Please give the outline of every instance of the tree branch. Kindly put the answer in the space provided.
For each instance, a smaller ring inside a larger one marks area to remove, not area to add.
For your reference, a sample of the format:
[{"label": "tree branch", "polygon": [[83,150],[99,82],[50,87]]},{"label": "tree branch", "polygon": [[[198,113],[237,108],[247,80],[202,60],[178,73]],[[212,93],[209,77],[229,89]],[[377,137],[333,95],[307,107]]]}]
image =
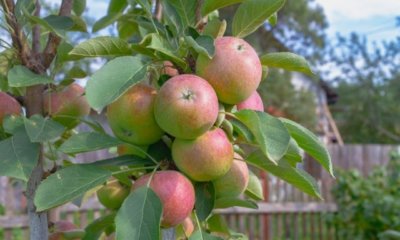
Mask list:
[{"label": "tree branch", "polygon": [[[56,55],[58,46],[61,41],[61,38],[55,34],[50,32],[46,46],[43,52],[43,59],[42,61],[43,65],[46,69],[49,67],[53,60]],[[63,0],[60,7],[59,16],[70,16],[72,8],[73,2],[73,0]]]},{"label": "tree branch", "polygon": [[154,17],[159,21],[161,21],[162,15],[162,7],[161,2],[160,0],[156,0],[155,6]]},{"label": "tree branch", "polygon": [[[40,25],[36,24],[35,24],[32,31],[32,50],[34,54],[38,54],[40,51],[40,36],[41,32]],[[35,11],[34,15],[38,17],[40,17],[40,13],[41,9],[40,2],[39,0],[36,0],[35,7]]]}]

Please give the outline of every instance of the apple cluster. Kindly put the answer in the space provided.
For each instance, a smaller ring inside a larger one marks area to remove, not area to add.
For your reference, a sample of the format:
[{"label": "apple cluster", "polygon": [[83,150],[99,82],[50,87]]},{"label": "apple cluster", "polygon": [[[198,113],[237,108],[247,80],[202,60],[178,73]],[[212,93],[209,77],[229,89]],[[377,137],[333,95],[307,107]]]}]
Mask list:
[{"label": "apple cluster", "polygon": [[[220,37],[215,40],[215,54],[211,59],[206,56],[200,55],[196,62],[196,74],[179,74],[171,62],[165,62],[161,74],[166,74],[171,77],[158,89],[143,83],[135,85],[115,101],[107,107],[107,119],[115,136],[128,143],[138,146],[145,151],[149,145],[156,143],[162,138],[169,138],[172,143],[170,147],[173,162],[172,166],[160,171],[143,175],[133,183],[133,190],[148,184],[160,199],[163,205],[163,214],[161,223],[162,227],[172,227],[187,221],[194,207],[195,201],[195,191],[193,185],[197,182],[213,182],[216,198],[237,197],[243,193],[247,186],[249,179],[249,170],[247,164],[240,155],[234,152],[233,144],[225,131],[219,126],[225,117],[229,118],[224,109],[232,109],[236,110],[249,109],[260,111],[264,111],[262,100],[256,91],[262,78],[262,67],[258,56],[252,46],[242,39],[231,37]],[[118,209],[130,190],[115,182],[98,191],[99,200],[110,209]],[[118,154],[140,154],[139,152],[126,146],[121,146]],[[119,196],[117,201],[111,199],[111,195]]]}]

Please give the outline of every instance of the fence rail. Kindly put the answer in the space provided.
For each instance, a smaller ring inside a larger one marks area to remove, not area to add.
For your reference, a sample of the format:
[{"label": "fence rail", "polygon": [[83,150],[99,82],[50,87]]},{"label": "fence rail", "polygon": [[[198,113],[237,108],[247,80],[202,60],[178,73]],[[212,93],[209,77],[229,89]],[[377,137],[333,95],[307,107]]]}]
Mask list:
[{"label": "fence rail", "polygon": [[[313,198],[301,192],[285,182],[272,176],[260,173],[262,179],[266,202],[260,202],[258,210],[237,207],[228,209],[223,209],[215,211],[224,216],[229,226],[239,232],[245,233],[253,240],[310,239],[337,239],[334,229],[325,223],[324,218],[327,213],[334,213],[337,209],[329,190],[334,183],[334,179],[324,170],[312,159],[306,158],[304,168],[318,179],[318,183],[322,190],[321,194],[325,201]],[[0,216],[0,239],[8,240],[15,239],[28,239],[28,217],[23,214],[26,204],[22,187],[6,178],[0,176],[0,202],[5,208],[5,216]],[[366,175],[375,165],[386,165],[389,160],[389,152],[397,146],[389,145],[330,145],[328,149],[332,157],[333,164],[336,168],[347,169],[357,169]],[[70,220],[82,228],[95,219],[107,213],[96,201],[92,201],[79,208],[70,204],[57,208],[56,218]],[[78,156],[78,162],[84,162],[86,158],[92,161],[105,157],[96,152],[96,155],[90,154]]]}]

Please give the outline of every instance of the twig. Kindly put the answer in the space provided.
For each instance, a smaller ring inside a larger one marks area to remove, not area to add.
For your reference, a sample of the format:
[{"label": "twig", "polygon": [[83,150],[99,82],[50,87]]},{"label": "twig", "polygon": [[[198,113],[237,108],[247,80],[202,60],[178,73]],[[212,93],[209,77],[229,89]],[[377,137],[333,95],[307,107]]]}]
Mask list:
[{"label": "twig", "polygon": [[[40,26],[39,24],[35,24],[32,31],[32,50],[34,54],[38,54],[40,51],[40,37],[41,31]],[[38,17],[40,17],[40,14],[41,8],[39,0],[36,0],[35,5],[35,11],[34,15]]]},{"label": "twig", "polygon": [[156,0],[154,15],[155,18],[159,21],[161,21],[162,15],[162,7],[161,2],[160,0]]},{"label": "twig", "polygon": [[[46,46],[43,52],[43,59],[42,61],[43,65],[46,69],[49,67],[53,60],[57,52],[57,48],[61,41],[61,38],[54,33],[50,33],[48,39]],[[72,8],[73,0],[63,0],[60,7],[59,16],[70,16]]]}]

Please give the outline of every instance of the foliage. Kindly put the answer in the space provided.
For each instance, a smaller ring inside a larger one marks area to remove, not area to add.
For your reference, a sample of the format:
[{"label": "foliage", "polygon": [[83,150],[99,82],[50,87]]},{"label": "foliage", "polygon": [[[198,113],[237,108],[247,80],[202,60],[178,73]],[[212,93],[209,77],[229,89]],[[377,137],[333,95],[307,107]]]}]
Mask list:
[{"label": "foliage", "polygon": [[399,214],[400,210],[400,174],[400,151],[392,153],[390,163],[385,167],[380,166],[375,168],[368,176],[364,177],[356,170],[345,172],[343,171],[338,173],[337,184],[332,191],[338,206],[338,213],[331,216],[329,220],[331,224],[335,225],[338,230],[339,237],[345,239],[391,239],[389,236],[395,236],[394,231],[400,232],[400,218]]},{"label": "foliage", "polygon": [[375,43],[371,44],[363,37],[354,33],[348,37],[339,36],[337,43],[333,45],[330,51],[331,61],[329,69],[335,68],[335,72],[330,70],[326,73],[328,79],[336,85],[339,96],[339,100],[332,110],[334,117],[337,121],[339,129],[343,137],[345,142],[356,143],[398,143],[400,140],[400,125],[398,120],[400,117],[400,110],[397,103],[400,98],[400,39],[394,40],[390,42],[384,42],[380,44]]},{"label": "foliage", "polygon": [[[150,183],[158,170],[176,169],[171,154],[171,144],[176,138],[166,133],[159,141],[145,147],[126,142],[108,134],[103,127],[80,110],[81,106],[88,106],[100,113],[138,83],[147,83],[157,90],[171,77],[166,74],[166,61],[180,74],[196,74],[196,58],[213,59],[215,52],[214,40],[219,36],[223,36],[226,28],[226,22],[218,17],[218,9],[238,3],[232,22],[228,20],[230,32],[237,37],[245,37],[257,31],[268,20],[275,22],[285,18],[276,14],[284,6],[285,0],[212,1],[184,1],[168,0],[162,1],[162,11],[149,0],[111,1],[106,15],[93,24],[93,32],[116,25],[119,36],[106,36],[87,39],[76,45],[68,42],[68,33],[86,31],[85,19],[81,16],[85,8],[84,0],[71,5],[71,0],[63,0],[58,15],[48,8],[44,18],[31,0],[23,0],[14,5],[13,1],[1,2],[5,14],[3,26],[11,35],[14,44],[0,55],[5,60],[0,72],[1,90],[18,99],[26,111],[6,117],[1,127],[1,175],[18,178],[27,183],[27,194],[31,215],[41,215],[45,219],[46,211],[71,201],[81,202],[112,178],[128,186],[139,177],[147,173],[149,177],[147,185],[132,191],[119,209],[109,215],[90,224],[86,229],[85,239],[115,232],[117,238],[160,239],[164,202]],[[247,110],[236,111],[234,106],[225,104],[223,114],[229,115],[219,127],[225,132],[228,146],[242,153],[246,163],[276,176],[314,197],[320,197],[320,191],[314,178],[304,171],[297,168],[297,163],[302,161],[301,150],[312,156],[333,176],[331,159],[327,151],[314,134],[295,122],[259,111]],[[189,209],[196,224],[196,230],[190,239],[221,239],[214,234],[230,237],[240,236],[225,228],[217,228],[225,224],[218,221],[215,225],[207,220],[218,218],[211,210],[235,206],[258,208],[254,200],[259,200],[263,195],[256,178],[252,177],[253,185],[243,197],[222,197],[217,199],[212,182],[200,183],[193,181],[196,198],[195,209]],[[286,51],[281,53],[271,53],[260,56],[260,63],[265,67],[272,67],[312,74],[311,67],[303,57]],[[75,164],[73,158],[78,154],[116,147],[127,143],[137,154],[126,155],[84,164]],[[48,110],[44,109],[46,101],[62,102],[57,113],[61,116],[88,125],[91,131],[81,132],[60,121]],[[107,61],[99,70],[92,74],[78,65],[89,58],[103,58]],[[85,90],[73,82],[88,75],[90,76]],[[308,98],[289,89],[287,96],[299,101]],[[44,222],[36,222],[33,218],[32,237]],[[64,90],[72,86],[79,92],[78,97]],[[252,145],[252,152],[243,151],[245,145]],[[63,161],[66,155],[73,161]],[[265,89],[265,95],[274,90]],[[216,115],[218,102],[215,97]],[[46,165],[53,167],[47,171]],[[41,233],[43,240],[47,234]]]}]

